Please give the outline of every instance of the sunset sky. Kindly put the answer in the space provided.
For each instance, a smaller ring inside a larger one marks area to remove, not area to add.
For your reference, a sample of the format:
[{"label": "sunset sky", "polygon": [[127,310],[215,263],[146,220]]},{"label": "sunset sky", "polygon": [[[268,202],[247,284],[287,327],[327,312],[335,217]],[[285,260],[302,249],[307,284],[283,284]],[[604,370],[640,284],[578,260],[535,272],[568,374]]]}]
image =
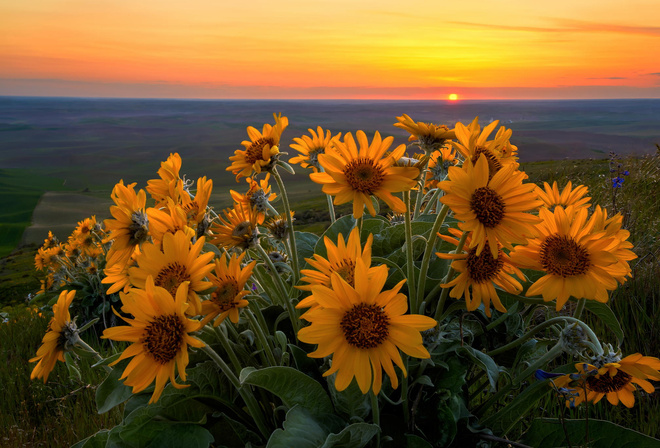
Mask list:
[{"label": "sunset sky", "polygon": [[654,0],[453,1],[435,0],[283,0],[275,1],[179,0],[0,0],[0,95],[196,98],[352,98],[445,99],[453,92],[461,99],[527,98],[660,98],[660,1]]}]

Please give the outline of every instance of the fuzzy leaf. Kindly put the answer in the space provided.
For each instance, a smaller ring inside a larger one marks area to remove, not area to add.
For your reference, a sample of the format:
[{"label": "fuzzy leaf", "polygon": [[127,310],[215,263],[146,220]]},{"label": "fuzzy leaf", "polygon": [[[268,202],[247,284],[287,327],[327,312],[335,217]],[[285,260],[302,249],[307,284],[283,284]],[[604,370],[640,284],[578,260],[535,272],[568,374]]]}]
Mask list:
[{"label": "fuzzy leaf", "polygon": [[594,314],[616,335],[619,346],[623,341],[624,337],[624,333],[620,324],[616,316],[607,304],[598,302],[591,300],[587,300],[585,304],[586,309]]},{"label": "fuzzy leaf", "polygon": [[338,434],[329,434],[321,448],[361,448],[367,444],[374,436],[380,432],[378,425],[365,423],[354,423],[345,428]]},{"label": "fuzzy leaf", "polygon": [[132,394],[132,389],[119,380],[123,372],[123,368],[114,368],[107,377],[96,390],[96,402],[99,414],[102,414],[110,410],[116,406],[124,402],[130,398]]}]

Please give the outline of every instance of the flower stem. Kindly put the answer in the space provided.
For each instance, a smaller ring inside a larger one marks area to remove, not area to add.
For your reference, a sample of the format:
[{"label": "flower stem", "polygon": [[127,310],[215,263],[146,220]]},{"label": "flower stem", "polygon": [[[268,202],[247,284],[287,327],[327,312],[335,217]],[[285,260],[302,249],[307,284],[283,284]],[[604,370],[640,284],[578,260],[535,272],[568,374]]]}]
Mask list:
[{"label": "flower stem", "polygon": [[239,393],[244,400],[250,414],[254,420],[259,430],[264,438],[268,439],[271,433],[264,422],[264,418],[259,405],[253,395],[252,390],[248,387],[243,387],[238,379],[231,369],[217,353],[208,344],[201,348],[207,353],[207,354],[219,367]]},{"label": "flower stem", "polygon": [[[442,314],[447,297],[449,293],[449,288],[444,288],[442,291],[440,299],[439,299],[434,318],[435,318],[436,322]],[[455,250],[454,253],[459,254],[463,249],[463,247],[467,238],[468,232],[464,232],[461,237]],[[451,265],[443,282],[443,284],[447,284],[452,278],[455,272],[455,271]]]},{"label": "flower stem", "polygon": [[[378,401],[378,396],[372,390],[370,393],[370,397],[372,413],[372,419],[374,424],[380,428],[380,413]],[[380,433],[376,435],[376,448],[380,447]]]},{"label": "flower stem", "polygon": [[293,275],[293,282],[294,286],[298,282],[300,274],[299,269],[297,249],[295,234],[293,226],[293,220],[291,216],[291,210],[286,189],[279,173],[276,168],[273,168],[272,173],[278,185],[282,199],[289,231],[289,237],[291,248]]},{"label": "flower stem", "polygon": [[281,291],[281,303],[287,310],[295,334],[297,335],[299,328],[299,324],[298,315],[291,302],[288,296],[287,290],[281,278],[277,273],[276,269],[270,258],[261,245],[257,243],[256,247],[262,257],[267,264],[270,270],[273,274],[272,276]]},{"label": "flower stem", "polygon": [[255,332],[260,345],[265,354],[268,361],[271,366],[276,366],[278,365],[272,352],[271,347],[264,333],[263,329],[250,309],[246,309],[245,315],[246,315],[250,323]]},{"label": "flower stem", "polygon": [[574,319],[579,319],[584,309],[586,304],[586,300],[585,298],[581,298],[580,300],[579,298],[577,305],[573,314]]},{"label": "flower stem", "polygon": [[[105,359],[95,350],[85,342],[78,336],[75,344],[84,350],[91,353],[96,361],[99,362]],[[113,368],[105,364],[101,366],[105,371],[109,373],[113,370]]]},{"label": "flower stem", "polygon": [[235,370],[239,373],[242,368],[242,365],[239,360],[234,351],[227,337],[223,331],[218,327],[212,327],[215,333],[221,343]]},{"label": "flower stem", "polygon": [[419,307],[420,307],[424,297],[424,292],[428,268],[433,250],[437,239],[437,235],[444,221],[449,210],[448,206],[444,205],[437,216],[428,239],[424,253],[418,280],[418,288],[417,299],[411,312],[417,313],[420,312]]},{"label": "flower stem", "polygon": [[[412,232],[411,214],[410,205],[410,191],[404,191],[403,194],[404,202],[406,206],[405,219],[405,234],[406,254],[407,284],[411,309],[416,303],[416,283],[414,273],[414,268]],[[412,310],[416,312],[416,309]]]},{"label": "flower stem", "polygon": [[335,210],[334,208],[332,196],[326,194],[327,204],[328,202],[328,208],[331,220],[331,224],[335,222],[336,220]]}]

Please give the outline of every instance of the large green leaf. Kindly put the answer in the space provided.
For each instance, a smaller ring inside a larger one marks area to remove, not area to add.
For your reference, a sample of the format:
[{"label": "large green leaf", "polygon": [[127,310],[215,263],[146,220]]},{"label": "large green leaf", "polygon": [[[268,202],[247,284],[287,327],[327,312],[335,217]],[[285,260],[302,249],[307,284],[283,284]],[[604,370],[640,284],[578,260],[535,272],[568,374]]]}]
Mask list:
[{"label": "large green leaf", "polygon": [[107,377],[96,390],[96,402],[99,415],[107,412],[116,406],[124,402],[130,398],[132,394],[132,389],[119,380],[123,372],[123,368],[116,368],[111,371]]},{"label": "large green leaf", "polygon": [[215,420],[213,424],[207,427],[216,440],[215,446],[219,448],[229,448],[247,446],[250,444],[260,446],[261,439],[257,434],[249,429],[242,423],[231,418],[223,413],[218,414],[213,416]]},{"label": "large green leaf", "polygon": [[338,239],[338,235],[342,234],[345,240],[347,239],[356,222],[352,215],[346,215],[335,221],[323,234],[316,244],[314,252],[322,257],[327,258],[327,252],[324,241],[324,237],[327,237],[336,244]]},{"label": "large green leaf", "polygon": [[75,444],[70,448],[105,448],[109,435],[109,430],[103,429],[89,437]]},{"label": "large green leaf", "polygon": [[466,345],[457,350],[457,353],[464,354],[478,366],[486,372],[488,378],[493,392],[496,390],[499,376],[499,367],[491,357],[484,353]]},{"label": "large green leaf", "polygon": [[623,342],[624,336],[624,332],[616,316],[607,304],[598,302],[591,300],[587,300],[585,304],[586,309],[593,313],[614,333],[617,338],[619,346]]},{"label": "large green leaf", "polygon": [[272,433],[266,448],[318,448],[325,442],[328,432],[312,416],[307,410],[299,406],[295,406],[287,412],[286,419],[283,424],[283,429],[277,429]]},{"label": "large green leaf", "polygon": [[311,258],[314,252],[315,247],[320,237],[312,233],[295,231],[296,245],[300,267],[302,269],[306,266],[305,258]]},{"label": "large green leaf", "polygon": [[377,235],[381,233],[384,229],[391,226],[391,225],[387,219],[379,215],[375,216],[377,217],[372,218],[364,219],[361,230],[361,242],[364,244],[367,240],[369,234]]},{"label": "large green leaf", "polygon": [[434,448],[429,442],[418,436],[410,434],[406,434],[406,448]]},{"label": "large green leaf", "polygon": [[380,432],[378,425],[365,423],[353,423],[345,428],[338,434],[329,434],[321,448],[361,448],[367,444],[374,436]]},{"label": "large green leaf", "polygon": [[[566,440],[567,431],[571,446],[582,446],[586,444],[586,420],[564,420],[566,432],[559,419],[539,418],[533,421],[531,426],[523,437],[523,443],[538,448],[555,448],[569,446]],[[660,448],[660,441],[637,432],[604,420],[589,419],[588,423],[589,441],[589,447],[594,448]]]},{"label": "large green leaf", "polygon": [[123,424],[119,434],[125,446],[137,448],[176,448],[182,446],[182,440],[187,448],[206,448],[215,440],[210,432],[201,426],[190,423],[180,423],[154,418],[147,407],[133,412],[138,414],[130,422]]},{"label": "large green leaf", "polygon": [[333,402],[338,413],[348,419],[355,418],[365,419],[371,413],[371,406],[368,394],[363,394],[359,388],[356,381],[352,381],[348,387],[342,391],[337,391],[334,385],[336,374],[332,374],[327,378],[330,394]]},{"label": "large green leaf", "polygon": [[264,369],[244,368],[240,375],[240,379],[243,384],[249,384],[263,388],[278,396],[290,408],[299,405],[306,408],[312,415],[331,414],[333,410],[332,402],[319,382],[291,367],[269,367]]}]

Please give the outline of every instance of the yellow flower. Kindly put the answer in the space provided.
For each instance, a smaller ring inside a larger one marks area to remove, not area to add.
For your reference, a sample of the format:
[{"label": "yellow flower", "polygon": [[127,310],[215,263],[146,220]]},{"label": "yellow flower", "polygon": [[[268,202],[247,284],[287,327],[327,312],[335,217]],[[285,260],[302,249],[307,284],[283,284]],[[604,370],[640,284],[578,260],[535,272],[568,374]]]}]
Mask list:
[{"label": "yellow flower", "polygon": [[155,201],[157,209],[164,206],[168,197],[176,200],[178,192],[182,184],[179,173],[182,165],[182,159],[178,153],[171,153],[167,160],[161,163],[161,168],[157,171],[161,179],[148,180],[146,189]]},{"label": "yellow flower", "polygon": [[288,118],[273,114],[276,124],[272,126],[268,124],[264,124],[262,132],[251,126],[247,128],[248,135],[252,141],[244,141],[241,143],[245,148],[245,150],[236,150],[233,157],[228,158],[233,162],[226,170],[231,172],[236,175],[236,181],[241,177],[248,177],[254,172],[258,173],[268,170],[273,158],[279,154],[279,144],[282,132],[288,125]]},{"label": "yellow flower", "polygon": [[213,186],[213,181],[205,176],[197,180],[197,187],[194,198],[186,191],[182,191],[179,199],[180,205],[186,216],[188,226],[197,230],[197,236],[203,236],[206,229],[200,233],[199,225],[204,226],[204,222],[208,220],[207,215],[207,208]]},{"label": "yellow flower", "polygon": [[[271,218],[264,226],[268,231],[268,235],[272,238],[279,241],[283,241],[287,239],[290,233],[288,222],[286,215],[283,213],[278,215]],[[290,210],[290,214],[292,221],[296,221],[294,217],[295,212]]]},{"label": "yellow flower", "polygon": [[487,141],[489,136],[500,121],[495,120],[482,130],[478,122],[478,116],[467,127],[460,122],[456,124],[455,132],[458,142],[450,142],[454,147],[466,160],[470,160],[474,164],[482,154],[486,157],[489,167],[489,177],[491,178],[501,169],[508,166],[513,166],[516,170],[519,165],[515,156],[517,148],[509,143],[509,139],[512,135],[512,131],[503,127],[498,131],[494,140]]},{"label": "yellow flower", "polygon": [[230,193],[234,201],[242,207],[249,209],[255,208],[258,215],[258,224],[262,224],[265,219],[266,212],[269,208],[268,206],[269,202],[275,200],[277,196],[275,193],[271,193],[271,186],[269,185],[270,173],[268,173],[265,178],[258,182],[251,178],[247,178],[246,180],[249,186],[249,190],[244,195],[230,189]]},{"label": "yellow flower", "polygon": [[258,216],[256,209],[247,209],[239,206],[232,209],[227,209],[223,211],[223,216],[217,217],[222,224],[215,223],[211,226],[212,238],[211,243],[228,250],[234,248],[245,250],[258,243],[258,232],[257,228]]},{"label": "yellow flower", "polygon": [[555,379],[554,382],[557,387],[570,387],[577,395],[575,399],[576,406],[585,401],[597,403],[604,397],[613,405],[618,405],[619,401],[629,408],[634,407],[634,393],[638,384],[646,393],[653,393],[656,389],[648,380],[660,381],[660,359],[653,357],[648,357],[637,353],[618,360],[612,360],[612,362],[600,363],[596,366],[584,363],[577,363],[575,367],[582,378],[575,381],[568,375]]},{"label": "yellow flower", "polygon": [[[510,258],[499,249],[497,258],[493,258],[491,251],[483,251],[477,256],[477,250],[473,247],[465,253],[455,254],[435,253],[439,258],[456,260],[450,266],[460,274],[447,284],[440,285],[444,288],[453,287],[449,295],[458,299],[465,297],[467,311],[475,311],[483,302],[486,315],[491,317],[490,302],[499,312],[506,312],[506,308],[502,304],[496,291],[495,285],[512,294],[519,294],[523,289],[521,284],[511,274],[515,274],[519,279],[524,279],[523,273],[513,265]],[[438,234],[439,237],[458,246],[458,239]],[[449,229],[451,233],[459,239],[463,233],[455,229]],[[468,236],[465,243],[468,248],[470,245],[470,237]]]},{"label": "yellow flower", "polygon": [[610,266],[610,271],[616,280],[621,284],[625,282],[632,272],[628,262],[633,259],[637,258],[636,254],[629,249],[633,249],[633,244],[627,240],[630,236],[630,232],[621,228],[623,219],[622,215],[618,213],[609,219],[607,216],[607,211],[598,205],[595,207],[594,220],[594,227],[593,231],[605,231],[605,236],[613,238],[612,245],[607,250],[613,254],[617,259],[616,266]]},{"label": "yellow flower", "polygon": [[201,302],[197,293],[207,290],[213,285],[209,282],[202,279],[213,270],[213,265],[209,263],[215,255],[211,252],[200,254],[206,238],[200,238],[193,246],[184,232],[179,231],[175,234],[165,234],[162,243],[162,252],[159,245],[149,243],[142,246],[142,252],[136,258],[138,267],[130,267],[128,271],[131,284],[138,288],[144,289],[147,278],[151,276],[156,286],[165,288],[173,297],[183,282],[189,282],[188,293],[188,301],[191,305],[189,311],[193,316],[201,313]]},{"label": "yellow flower", "polygon": [[386,157],[385,153],[394,141],[392,136],[383,140],[377,131],[370,145],[364,131],[357,131],[356,135],[359,145],[359,149],[350,132],[345,135],[343,142],[338,141],[324,154],[319,155],[319,161],[325,172],[310,174],[310,178],[315,182],[323,185],[322,192],[335,196],[334,204],[338,205],[353,201],[353,214],[356,219],[362,217],[364,205],[374,217],[376,212],[371,200],[372,194],[386,202],[393,211],[400,213],[405,211],[406,207],[402,200],[392,195],[392,193],[410,190],[416,185],[416,179],[419,175],[419,169],[414,167],[398,167],[394,166],[405,152],[405,145],[399,146]]},{"label": "yellow flower", "polygon": [[463,221],[459,226],[463,231],[472,232],[470,246],[477,248],[476,255],[480,255],[487,242],[495,259],[499,252],[498,243],[507,248],[512,250],[512,243],[526,243],[526,236],[536,235],[536,231],[533,225],[540,221],[537,217],[524,212],[536,209],[541,203],[537,198],[534,184],[523,184],[525,175],[511,165],[500,170],[489,181],[489,171],[487,157],[481,154],[475,165],[466,160],[462,168],[448,167],[448,181],[439,182],[438,186],[449,193],[440,199],[442,203],[447,204],[452,210],[457,219]]},{"label": "yellow flower", "polygon": [[556,180],[551,187],[547,182],[544,182],[544,188],[537,187],[537,193],[540,200],[543,201],[543,206],[551,210],[558,205],[567,208],[568,206],[572,206],[578,208],[590,206],[589,201],[591,197],[585,197],[588,193],[588,189],[585,185],[580,185],[573,189],[571,180],[569,181],[560,194]]},{"label": "yellow flower", "polygon": [[608,291],[617,288],[617,279],[623,279],[630,272],[627,262],[618,257],[624,256],[629,259],[637,257],[630,251],[622,247],[624,234],[615,233],[610,235],[604,230],[597,228],[595,224],[603,221],[603,212],[599,209],[595,210],[591,218],[587,220],[588,212],[586,208],[576,209],[570,206],[565,210],[560,206],[556,206],[553,213],[543,207],[539,211],[542,221],[537,227],[540,237],[529,240],[527,246],[517,246],[510,255],[516,266],[542,271],[546,273],[527,290],[526,296],[542,294],[544,301],[557,300],[556,308],[558,312],[568,300],[570,296],[603,302],[608,302]]},{"label": "yellow flower", "polygon": [[166,289],[155,286],[153,278],[149,275],[145,283],[145,290],[131,289],[129,293],[122,295],[122,311],[133,316],[134,319],[123,318],[129,325],[110,328],[103,332],[103,338],[132,343],[111,366],[126,358],[133,357],[123,372],[120,379],[125,379],[124,384],[133,388],[133,393],[139,393],[155,381],[155,388],[149,403],[154,403],[160,398],[168,379],[175,388],[183,388],[188,386],[176,383],[175,376],[177,370],[181,380],[186,381],[185,369],[188,363],[188,345],[199,348],[205,346],[203,342],[189,334],[199,329],[200,322],[186,318],[189,282],[184,282],[179,285],[174,298]]},{"label": "yellow flower", "polygon": [[392,290],[382,291],[387,278],[387,267],[383,265],[377,267],[377,274],[368,278],[366,265],[360,257],[356,261],[354,288],[335,273],[331,274],[332,289],[324,286],[312,286],[312,294],[320,306],[307,312],[304,318],[312,324],[300,330],[297,335],[302,342],[318,345],[317,350],[307,355],[313,358],[322,358],[333,354],[331,368],[323,374],[327,376],[337,372],[335,386],[338,391],[345,390],[355,376],[361,392],[366,394],[371,388],[378,395],[382,384],[382,369],[388,374],[393,388],[398,388],[398,379],[394,369],[393,362],[407,375],[399,349],[410,356],[429,359],[430,355],[423,344],[420,332],[436,326],[436,321],[429,317],[420,315],[404,315],[408,308],[407,297],[399,292],[405,281],[399,282]]},{"label": "yellow flower", "polygon": [[101,282],[103,284],[111,284],[105,294],[112,294],[118,291],[128,292],[128,291],[131,286],[128,270],[132,267],[137,266],[136,260],[141,251],[140,250],[139,246],[136,246],[132,254],[131,254],[126,258],[124,254],[119,252],[109,253],[106,259],[106,265],[104,269],[104,276]]},{"label": "yellow flower", "polygon": [[56,304],[53,305],[53,311],[54,315],[51,319],[47,331],[42,340],[42,344],[37,351],[37,356],[29,360],[30,363],[38,361],[31,374],[31,379],[40,378],[46,383],[48,377],[54,368],[57,360],[65,362],[64,353],[67,348],[68,340],[68,336],[75,332],[76,328],[70,317],[69,308],[74,298],[76,291],[69,291],[65,290],[61,292]]},{"label": "yellow flower", "polygon": [[444,125],[437,125],[430,123],[414,122],[408,115],[404,114],[400,117],[396,117],[398,121],[394,126],[410,132],[409,141],[413,141],[417,140],[420,147],[428,153],[444,145],[447,140],[456,138],[455,132]]},{"label": "yellow flower", "polygon": [[152,239],[155,244],[160,244],[165,234],[174,234],[179,231],[182,231],[191,239],[197,236],[196,231],[188,225],[188,218],[185,210],[171,198],[165,198],[165,207],[161,209],[151,208],[146,209],[149,220],[149,226]]},{"label": "yellow flower", "polygon": [[136,247],[146,241],[149,236],[148,218],[145,210],[146,200],[146,194],[144,190],[135,191],[135,183],[125,186],[122,179],[113,189],[111,196],[116,205],[110,207],[110,211],[114,219],[106,219],[104,223],[106,230],[110,232],[108,239],[114,240],[106,258],[112,258],[114,253],[120,253],[119,258],[128,259]]},{"label": "yellow flower", "polygon": [[244,252],[238,256],[234,254],[227,262],[227,257],[224,253],[220,259],[215,259],[215,275],[210,274],[209,278],[211,282],[216,289],[212,292],[210,299],[202,303],[202,315],[206,315],[201,324],[202,326],[215,318],[213,326],[218,326],[227,316],[236,325],[239,319],[238,309],[246,307],[249,302],[242,298],[250,292],[243,289],[245,285],[252,273],[256,261],[250,262],[245,268],[241,268],[241,263],[246,253]]},{"label": "yellow flower", "polygon": [[318,156],[325,153],[326,149],[331,145],[333,140],[338,140],[341,136],[341,132],[332,137],[330,130],[326,130],[325,136],[322,128],[318,125],[316,133],[313,129],[307,129],[313,137],[305,136],[293,139],[296,144],[289,145],[300,153],[297,157],[291,158],[289,162],[294,164],[299,163],[304,168],[311,168],[316,174],[320,169]]},{"label": "yellow flower", "polygon": [[459,160],[457,159],[455,150],[449,147],[441,147],[439,150],[435,151],[431,154],[425,179],[425,188],[430,189],[437,188],[439,182],[445,179],[448,167],[459,164]]}]

